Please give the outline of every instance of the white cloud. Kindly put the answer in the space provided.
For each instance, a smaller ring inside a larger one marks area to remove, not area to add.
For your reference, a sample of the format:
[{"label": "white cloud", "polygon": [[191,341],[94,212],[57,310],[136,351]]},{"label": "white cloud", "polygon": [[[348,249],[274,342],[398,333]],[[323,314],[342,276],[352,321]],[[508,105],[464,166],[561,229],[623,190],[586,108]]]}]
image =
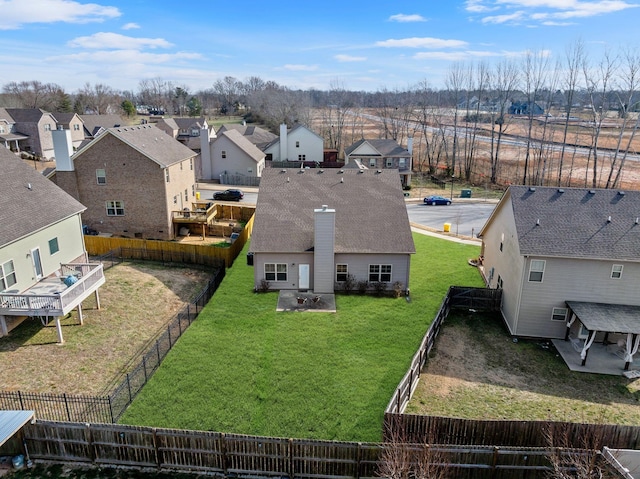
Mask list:
[{"label": "white cloud", "polygon": [[129,50],[102,51],[86,52],[76,54],[52,56],[45,59],[48,61],[58,63],[63,62],[68,63],[73,62],[101,64],[162,64],[187,60],[194,60],[201,59],[202,55],[197,53],[183,52],[160,54],[147,53],[129,49]]},{"label": "white cloud", "polygon": [[484,0],[467,0],[465,8],[468,12],[475,13],[482,13],[494,10],[498,7],[490,7],[482,3]]},{"label": "white cloud", "polygon": [[137,29],[141,28],[139,24],[132,22],[128,22],[130,23],[127,23],[121,27],[124,30]]},{"label": "white cloud", "polygon": [[317,65],[313,65],[293,64],[287,64],[283,66],[283,69],[290,71],[315,71],[319,68],[318,67]]},{"label": "white cloud", "polygon": [[387,47],[423,48],[461,48],[467,46],[467,42],[459,40],[450,40],[426,37],[412,37],[414,38],[398,39],[392,39],[376,42],[376,46]]},{"label": "white cloud", "polygon": [[468,51],[448,52],[439,51],[437,52],[421,52],[414,55],[413,58],[417,60],[436,60],[457,61],[461,61],[486,58],[504,57],[508,58],[521,57],[525,56],[527,52],[525,51],[482,51],[466,50]]},{"label": "white cloud", "polygon": [[520,11],[511,14],[490,16],[482,18],[482,23],[499,24],[511,22],[517,22],[522,20],[525,16],[524,12]]},{"label": "white cloud", "polygon": [[78,23],[101,22],[107,19],[119,17],[121,13],[117,7],[104,6],[93,3],[82,3],[70,0],[0,0],[0,30],[7,30],[20,29],[24,24],[61,22],[72,23]]},{"label": "white cloud", "polygon": [[365,61],[368,59],[366,57],[362,57],[352,56],[343,54],[339,54],[334,56],[335,59],[340,62],[360,62]]},{"label": "white cloud", "polygon": [[397,14],[395,15],[391,15],[388,20],[391,21],[404,23],[409,22],[424,22],[428,20],[422,16],[418,14]]},{"label": "white cloud", "polygon": [[153,48],[167,48],[173,45],[162,38],[137,38],[109,32],[99,32],[90,36],[77,37],[67,44],[72,47],[78,47],[94,49],[130,49]]}]

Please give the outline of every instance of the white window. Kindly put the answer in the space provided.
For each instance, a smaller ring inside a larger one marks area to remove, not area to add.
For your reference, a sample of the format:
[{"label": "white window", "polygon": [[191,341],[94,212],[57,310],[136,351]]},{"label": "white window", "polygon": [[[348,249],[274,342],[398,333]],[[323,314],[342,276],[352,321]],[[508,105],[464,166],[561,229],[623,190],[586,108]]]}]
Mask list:
[{"label": "white window", "polygon": [[184,195],[185,201],[188,201],[188,189],[185,189],[184,191]]},{"label": "white window", "polygon": [[251,174],[253,171],[254,170],[250,167],[248,168],[247,169],[247,173]]},{"label": "white window", "polygon": [[177,196],[176,194],[173,198],[173,203],[176,204],[177,204]]},{"label": "white window", "polygon": [[45,124],[44,127],[44,131],[51,131],[51,125],[49,124]]},{"label": "white window", "polygon": [[165,168],[165,179],[167,183],[170,182],[170,178],[169,169],[167,168]]},{"label": "white window", "polygon": [[0,125],[0,134],[6,133],[5,132],[5,127],[2,125]]},{"label": "white window", "polygon": [[287,264],[277,263],[265,263],[264,267],[265,273],[265,279],[268,281],[287,281]]},{"label": "white window", "polygon": [[503,251],[504,239],[504,233],[502,233],[501,238],[499,250],[502,252]]},{"label": "white window", "polygon": [[306,155],[302,154],[300,155],[298,155],[298,160],[301,161],[306,161]]},{"label": "white window", "polygon": [[196,197],[195,196],[195,184],[192,184],[192,189],[191,187],[192,192],[192,196]]},{"label": "white window", "polygon": [[398,161],[398,167],[401,169],[406,167],[406,158],[400,158]]},{"label": "white window", "polygon": [[552,320],[559,321],[566,321],[568,310],[567,308],[553,308],[552,313]]},{"label": "white window", "polygon": [[74,124],[73,126],[73,130],[75,131],[79,131],[80,129],[80,125],[78,124]]},{"label": "white window", "polygon": [[102,185],[106,184],[106,171],[103,169],[98,169],[97,168],[96,173],[97,184]]},{"label": "white window", "polygon": [[611,278],[614,279],[619,279],[622,277],[623,269],[623,265],[618,265],[614,264],[612,267],[611,274]]},{"label": "white window", "polygon": [[347,281],[348,275],[348,265],[346,264],[336,264],[336,281],[341,282],[343,282]]},{"label": "white window", "polygon": [[124,205],[123,201],[108,201],[106,204],[107,216],[124,216]]},{"label": "white window", "polygon": [[49,246],[50,254],[53,255],[59,251],[58,237],[57,239],[57,237],[52,239],[48,241]]},{"label": "white window", "polygon": [[0,290],[5,290],[9,288],[17,283],[15,270],[13,262],[14,261],[10,260],[0,265]]},{"label": "white window", "polygon": [[393,166],[393,159],[391,158],[387,158],[386,161],[386,167],[388,168],[392,168]]},{"label": "white window", "polygon": [[295,145],[297,149],[298,148],[300,147],[300,142],[298,141],[297,140]]},{"label": "white window", "polygon": [[378,265],[369,265],[369,282],[391,282],[391,276],[392,266],[389,264],[382,264]]},{"label": "white window", "polygon": [[226,150],[222,150],[221,152],[221,156],[224,160],[227,156]]},{"label": "white window", "polygon": [[180,169],[182,172],[183,168],[183,162],[180,162]]},{"label": "white window", "polygon": [[376,167],[376,159],[372,158],[369,161],[369,167]]},{"label": "white window", "polygon": [[542,282],[545,266],[546,261],[542,260],[531,260],[530,266],[529,277],[529,282]]},{"label": "white window", "polygon": [[188,161],[190,161],[190,170],[193,170],[193,158],[192,158]]}]

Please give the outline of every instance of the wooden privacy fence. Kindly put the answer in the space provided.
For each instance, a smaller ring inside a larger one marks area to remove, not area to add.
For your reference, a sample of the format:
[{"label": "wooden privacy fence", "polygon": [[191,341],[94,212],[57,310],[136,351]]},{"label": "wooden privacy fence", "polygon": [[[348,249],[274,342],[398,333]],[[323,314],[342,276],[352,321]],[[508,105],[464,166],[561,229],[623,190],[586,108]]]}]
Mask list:
[{"label": "wooden privacy fence", "polygon": [[[208,245],[186,244],[175,242],[128,238],[92,236],[84,236],[86,249],[90,256],[101,256],[115,250],[121,250],[122,255],[129,253],[128,259],[143,259],[164,262],[175,262],[187,264],[202,265],[216,267],[223,261],[226,267],[230,267],[250,237],[253,226],[253,214],[235,241],[229,247],[223,248]],[[225,204],[225,208],[234,208]],[[236,214],[242,216],[241,210]]]},{"label": "wooden privacy fence", "polygon": [[[98,467],[127,467],[239,477],[265,477],[319,479],[365,479],[379,477],[385,464],[405,470],[416,470],[426,463],[458,478],[498,479],[543,478],[550,471],[549,449],[526,447],[519,448],[507,447],[407,444],[395,443],[383,444],[262,437],[212,432],[180,430],[118,425],[38,421],[25,427],[25,442],[30,458],[37,461],[73,463]],[[564,452],[575,454],[576,450],[568,449]]]},{"label": "wooden privacy fence", "polygon": [[465,444],[518,447],[548,447],[550,441],[556,443],[562,441],[564,446],[579,448],[596,441],[612,449],[640,449],[640,426],[574,423],[568,422],[546,421],[482,420],[386,413],[384,418],[385,430],[385,441],[392,437],[400,437],[407,442],[424,442],[426,437],[430,443],[461,445]]},{"label": "wooden privacy fence", "polygon": [[417,385],[422,369],[426,362],[444,321],[452,308],[471,308],[476,310],[495,311],[499,309],[501,297],[501,290],[495,289],[461,287],[451,286],[448,291],[434,319],[422,340],[420,345],[410,364],[409,369],[399,384],[385,411],[387,413],[403,413]]},{"label": "wooden privacy fence", "polygon": [[197,317],[219,286],[225,275],[225,270],[222,266],[215,273],[204,288],[192,302],[184,307],[169,323],[166,328],[140,357],[129,371],[114,381],[116,384],[108,395],[99,397],[46,393],[27,393],[19,391],[0,391],[0,409],[15,410],[35,410],[37,418],[59,421],[68,421],[110,423],[116,422],[150,378],[177,340]]}]

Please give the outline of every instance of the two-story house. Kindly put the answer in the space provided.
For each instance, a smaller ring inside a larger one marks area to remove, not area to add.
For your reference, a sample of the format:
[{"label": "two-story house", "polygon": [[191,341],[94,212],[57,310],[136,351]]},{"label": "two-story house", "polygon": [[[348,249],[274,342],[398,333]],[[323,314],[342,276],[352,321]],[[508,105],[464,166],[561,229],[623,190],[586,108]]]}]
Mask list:
[{"label": "two-story house", "polygon": [[412,167],[412,149],[413,139],[409,137],[407,150],[399,145],[395,140],[387,139],[362,139],[345,149],[345,167],[351,168],[388,169],[393,169],[398,170],[403,187],[411,185]]},{"label": "two-story house", "polygon": [[312,162],[319,164],[324,161],[323,143],[323,139],[311,130],[303,125],[299,124],[290,129],[288,129],[285,123],[280,126],[280,135],[263,148],[267,159],[276,162],[280,161],[303,162]]},{"label": "two-story house", "polygon": [[57,119],[51,114],[41,109],[29,108],[7,108],[5,110],[13,122],[13,131],[11,132],[22,136],[22,138],[17,140],[19,150],[29,152],[43,159],[50,159],[54,157],[53,144],[51,132],[57,128]]},{"label": "two-story house", "polygon": [[172,219],[173,213],[191,207],[191,202],[196,198],[195,163],[196,153],[168,135],[153,125],[139,125],[108,129],[72,155],[68,147],[68,130],[59,130],[53,133],[57,140],[57,163],[56,180],[57,184],[87,207],[84,217],[85,223],[98,232],[124,236],[168,240],[176,236]]}]

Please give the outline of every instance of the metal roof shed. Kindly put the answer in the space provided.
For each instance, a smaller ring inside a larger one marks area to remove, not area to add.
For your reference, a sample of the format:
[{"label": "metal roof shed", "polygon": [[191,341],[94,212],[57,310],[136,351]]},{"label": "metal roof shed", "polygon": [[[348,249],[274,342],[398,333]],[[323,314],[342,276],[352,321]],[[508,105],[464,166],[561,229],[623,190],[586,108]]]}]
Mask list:
[{"label": "metal roof shed", "polygon": [[28,423],[34,418],[34,411],[24,411],[0,410],[0,448],[15,435]]}]

